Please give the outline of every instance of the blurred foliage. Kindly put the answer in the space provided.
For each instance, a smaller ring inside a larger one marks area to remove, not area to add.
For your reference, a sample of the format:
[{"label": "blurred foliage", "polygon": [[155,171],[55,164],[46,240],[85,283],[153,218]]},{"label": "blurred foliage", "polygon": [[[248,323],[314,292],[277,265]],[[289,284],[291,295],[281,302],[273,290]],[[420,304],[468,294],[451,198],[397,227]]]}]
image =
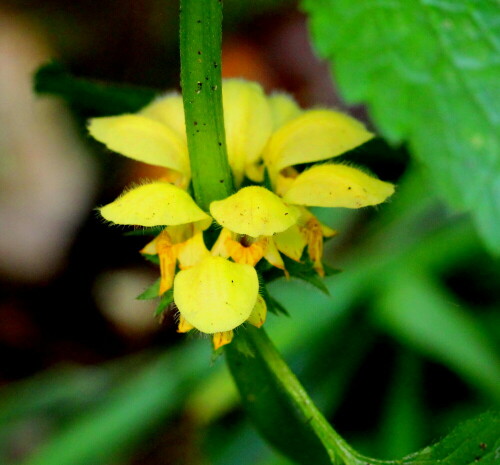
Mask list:
[{"label": "blurred foliage", "polygon": [[80,111],[91,110],[94,115],[112,115],[130,112],[135,112],[147,104],[157,95],[157,91],[150,89],[134,87],[133,90],[125,86],[111,86],[107,84],[77,78],[72,75],[59,62],[51,62],[39,68],[34,77],[34,91],[42,95],[44,94],[57,95]]},{"label": "blurred foliage", "polygon": [[321,56],[332,60],[334,73],[343,95],[348,101],[367,104],[372,118],[383,135],[392,142],[408,141],[413,152],[429,169],[429,177],[452,206],[471,212],[480,233],[491,250],[500,255],[500,197],[498,187],[500,183],[500,94],[497,89],[500,66],[498,45],[500,12],[496,0],[470,1],[466,0],[422,2],[415,0],[377,1],[365,0],[354,2],[347,0],[304,0],[303,6],[310,15],[314,42]]},{"label": "blurred foliage", "polygon": [[[61,428],[40,450],[36,456],[26,461],[27,464],[64,464],[71,465],[103,463],[127,453],[137,440],[174,413],[186,395],[185,386],[191,386],[203,377],[209,368],[206,362],[209,348],[200,343],[189,347],[150,357],[150,361],[142,360],[144,367],[133,377],[127,375],[131,363],[121,367],[121,372],[113,386],[105,385],[107,391],[101,399],[97,398],[84,410],[80,404],[80,393],[74,392],[71,400],[77,407],[67,422],[61,421]],[[14,411],[17,405],[24,409],[24,400],[35,396],[40,387],[38,382],[30,390],[24,389],[24,395],[20,399],[18,389],[8,391],[3,397],[3,410]],[[60,383],[67,384],[75,375],[74,370],[69,370],[61,374],[59,381],[51,379],[50,383],[53,389]],[[52,398],[44,407],[52,410],[59,405],[61,399],[52,394]],[[86,377],[76,375],[83,383],[88,382],[92,374],[88,369]],[[4,425],[9,424],[9,416],[0,419]],[[31,409],[36,411],[40,406],[34,405]]]},{"label": "blurred foliage", "polygon": [[[390,141],[408,140],[418,159],[426,165],[431,175],[410,161],[404,148],[391,151],[381,139],[355,152],[356,162],[378,171],[380,158],[397,173],[398,191],[393,201],[373,212],[317,211],[324,221],[344,233],[329,244],[333,265],[345,271],[323,281],[329,296],[300,279],[276,280],[264,288],[279,309],[281,305],[291,317],[270,315],[265,329],[327,419],[362,453],[386,459],[400,458],[438,439],[460,422],[485,410],[500,407],[500,302],[498,261],[488,256],[468,216],[449,213],[428,182],[433,178],[454,205],[470,209],[492,249],[498,246],[498,197],[493,190],[498,171],[495,95],[488,93],[493,83],[490,51],[482,37],[498,37],[486,27],[496,17],[489,1],[467,2],[385,2],[309,1],[303,3],[310,13],[316,45],[323,56],[334,57],[340,88],[351,101],[366,101],[376,124]],[[292,456],[300,463],[328,463],[328,455],[314,446],[312,460],[306,444],[317,444],[318,439],[262,361],[253,357],[251,342],[232,346],[228,355],[233,371],[238,370],[231,350],[247,353],[239,361],[253,366],[241,372],[241,378],[254,374],[245,385],[248,390],[243,401],[269,439],[282,450],[283,457],[268,448],[245,421],[237,407],[238,398],[226,367],[218,361],[211,367],[209,342],[191,340],[176,348],[126,357],[96,367],[61,367],[0,389],[0,464],[69,465],[131,463],[130,454],[148,443],[164,442],[164,430],[188,431],[179,443],[191,452],[180,458],[163,454],[155,463],[285,465]],[[110,85],[76,78],[54,62],[38,70],[34,86],[38,92],[60,96],[85,115],[112,114],[137,110],[152,99],[157,91]],[[499,420],[494,414],[486,414],[461,425],[435,447],[425,449],[400,463],[490,464],[498,462]],[[25,437],[33,424],[42,425],[40,435],[27,445]],[[255,412],[255,393],[263,393],[265,403]],[[352,463],[368,461],[353,454]],[[284,422],[277,408],[287,411]],[[192,455],[201,448],[203,458]],[[21,453],[15,448],[22,437]]]}]

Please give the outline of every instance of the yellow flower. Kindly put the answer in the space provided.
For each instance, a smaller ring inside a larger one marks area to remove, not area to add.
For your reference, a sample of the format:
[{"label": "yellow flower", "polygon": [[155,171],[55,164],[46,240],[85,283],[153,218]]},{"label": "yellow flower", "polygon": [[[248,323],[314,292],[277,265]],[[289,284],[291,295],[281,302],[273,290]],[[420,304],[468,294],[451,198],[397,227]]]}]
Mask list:
[{"label": "yellow flower", "polygon": [[166,228],[141,251],[159,256],[161,277],[160,294],[173,288],[174,299],[180,314],[178,331],[182,333],[194,328],[212,335],[216,347],[230,342],[235,328],[245,322],[260,326],[265,321],[266,305],[260,294],[255,265],[263,258],[273,265],[286,271],[281,253],[300,262],[305,246],[318,274],[323,275],[322,258],[324,237],[331,237],[336,232],[322,224],[307,210],[307,206],[358,208],[379,204],[393,193],[394,187],[350,166],[330,163],[314,166],[302,172],[295,165],[327,160],[354,148],[373,137],[362,124],[347,115],[331,110],[301,110],[291,98],[281,93],[267,97],[258,84],[236,79],[223,82],[224,115],[229,161],[236,187],[240,188],[245,178],[262,185],[267,169],[272,190],[256,185],[241,188],[230,197],[210,203],[210,214],[223,228],[210,253],[206,248],[202,233],[212,224],[212,218],[200,209],[186,191],[190,182],[190,169],[182,101],[179,95],[171,94],[155,101],[136,114],[91,119],[89,126],[90,134],[109,148],[133,159],[165,168],[165,175],[159,180],[133,188],[99,211],[105,219],[120,225],[161,226]]},{"label": "yellow flower", "polygon": [[273,118],[275,130],[268,141],[262,155],[274,191],[290,204],[310,206],[358,208],[383,203],[394,191],[394,186],[370,176],[358,169],[346,165],[329,163],[316,165],[300,174],[294,167],[297,165],[327,160],[338,156],[370,140],[373,136],[360,122],[349,116],[333,110],[301,110],[291,98],[284,95],[277,95],[268,99],[273,110]]},{"label": "yellow flower", "polygon": [[[212,222],[212,218],[201,210],[187,192],[163,180],[137,187],[125,193],[113,202],[100,209],[102,216],[115,224],[149,226],[167,226],[155,239],[144,247],[143,253],[158,254],[161,274],[160,287],[160,295],[174,287],[174,300],[180,312],[179,331],[185,332],[193,328],[205,333],[212,334],[215,348],[232,341],[232,330],[246,321],[257,326],[262,325],[265,319],[266,309],[265,302],[258,295],[258,278],[254,267],[247,264],[229,262],[226,258],[212,256],[204,244],[203,232]],[[181,270],[176,274],[177,264]]]},{"label": "yellow flower", "polygon": [[[143,253],[158,255],[160,264],[160,295],[172,288],[177,267],[187,271],[196,268],[209,254],[203,241],[202,231],[208,228],[211,222],[210,217],[200,210],[188,194],[174,187],[169,182],[183,189],[189,187],[190,173],[182,99],[178,94],[170,94],[155,101],[136,114],[91,119],[88,126],[89,133],[112,150],[135,160],[162,167],[166,170],[162,180],[134,188],[110,204],[100,209],[101,215],[106,219],[117,224],[147,226],[167,226],[155,239],[144,247]],[[271,122],[264,93],[258,84],[235,80],[226,82],[223,89],[226,136],[230,164],[236,184],[240,184],[244,177],[246,168],[257,163],[271,131]],[[198,320],[191,322],[192,314],[184,315],[185,300],[176,289],[176,302],[181,315],[179,326],[180,332],[195,327],[203,332],[210,332],[211,325],[199,325]],[[244,298],[254,306],[258,315],[265,315],[257,290],[250,294],[248,290],[240,289]],[[225,268],[219,267],[219,277],[227,283],[233,283],[232,274],[237,275],[240,266]],[[206,312],[208,319],[218,316],[213,327],[219,327],[221,322],[235,324],[224,311],[214,313]],[[215,344],[228,342],[229,330],[216,331]],[[190,287],[185,290],[194,296],[206,294],[200,283],[200,288]],[[230,305],[236,308],[242,303],[229,301]],[[217,262],[207,261],[214,270]],[[246,316],[239,324],[249,317],[246,310],[241,313]],[[177,276],[183,276],[182,270]]]},{"label": "yellow flower", "polygon": [[[299,262],[305,246],[317,272],[324,276],[322,263],[323,237],[333,237],[337,232],[322,224],[304,207],[309,206],[359,208],[384,202],[394,191],[394,186],[366,174],[361,170],[345,165],[332,163],[316,165],[300,174],[294,166],[334,158],[374,137],[360,122],[340,112],[329,110],[301,110],[293,99],[283,94],[275,94],[267,98],[267,106],[259,99],[260,125],[252,127],[260,130],[261,140],[266,140],[259,157],[246,158],[244,174],[254,182],[264,182],[264,169],[267,169],[273,191],[282,198],[289,211],[293,211],[293,219],[287,228],[280,229],[266,228],[265,217],[260,216],[265,206],[280,205],[276,197],[271,201],[270,192],[265,196],[256,196],[258,187],[244,188],[232,196],[211,205],[210,212],[220,225],[232,232],[223,231],[217,245],[219,253],[241,263],[255,264],[263,257],[276,267],[285,269],[279,252]],[[231,97],[242,101],[240,119],[228,122],[233,129],[240,122],[239,138],[234,138],[241,152],[249,153],[250,149],[241,149],[256,135],[247,133],[248,125],[241,124],[241,113],[248,111],[248,121],[254,121],[252,107],[247,105],[247,88],[251,85],[243,81],[232,81],[231,86]],[[274,212],[267,216],[280,219],[280,213]],[[266,128],[262,130],[262,122],[266,122]],[[256,221],[261,218],[258,228]]]},{"label": "yellow flower", "polygon": [[297,209],[289,206],[275,194],[261,186],[250,186],[242,189],[228,198],[210,203],[210,211],[213,217],[223,228],[219,237],[213,248],[212,253],[232,258],[235,262],[248,264],[255,266],[261,258],[265,258],[273,265],[281,269],[285,269],[283,261],[274,240],[274,236],[288,230],[296,224],[299,214]]},{"label": "yellow flower", "polygon": [[269,97],[275,129],[267,143],[262,156],[273,189],[287,204],[301,206],[301,215],[298,220],[298,224],[283,233],[276,236],[275,243],[280,251],[294,260],[300,260],[304,247],[308,245],[308,253],[318,274],[325,275],[322,264],[323,238],[334,236],[337,232],[320,223],[304,206],[358,208],[383,203],[394,191],[394,186],[370,176],[358,169],[341,164],[326,163],[313,166],[300,174],[295,165],[327,160],[340,155],[370,140],[373,136],[361,123],[347,115],[333,110],[312,110],[304,111],[288,96],[282,94]]}]

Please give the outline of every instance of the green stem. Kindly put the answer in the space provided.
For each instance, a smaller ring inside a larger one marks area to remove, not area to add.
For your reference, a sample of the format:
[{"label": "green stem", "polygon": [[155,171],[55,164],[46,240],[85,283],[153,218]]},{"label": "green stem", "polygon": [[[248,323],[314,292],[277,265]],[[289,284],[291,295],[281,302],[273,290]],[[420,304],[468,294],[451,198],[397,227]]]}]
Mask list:
[{"label": "green stem", "polygon": [[280,386],[280,389],[285,390],[298,409],[305,420],[309,422],[310,426],[320,439],[333,463],[336,463],[338,458],[342,459],[345,463],[350,463],[351,449],[335,430],[331,426],[314,404],[305,390],[287,364],[283,359],[267,335],[264,330],[256,330],[250,327],[245,333],[246,337],[265,362]]},{"label": "green stem", "polygon": [[[249,326],[240,331],[235,341],[226,347],[226,353],[229,366],[240,391],[243,403],[247,405],[255,423],[262,428],[269,428],[263,432],[265,437],[283,452],[289,452],[293,459],[305,464],[343,463],[347,465],[378,464],[383,462],[359,456],[332,427],[317,408],[305,390],[276,349],[264,330]],[[267,420],[270,415],[274,417],[279,413],[284,423],[278,428]],[[253,354],[245,357],[242,353],[242,345],[248,353]]]},{"label": "green stem", "polygon": [[232,177],[227,157],[222,103],[221,64],[222,20],[222,2],[218,0],[180,0],[180,36],[181,82],[187,133],[187,138],[195,197],[198,203],[203,209],[208,210],[210,202],[225,198],[233,193]]}]

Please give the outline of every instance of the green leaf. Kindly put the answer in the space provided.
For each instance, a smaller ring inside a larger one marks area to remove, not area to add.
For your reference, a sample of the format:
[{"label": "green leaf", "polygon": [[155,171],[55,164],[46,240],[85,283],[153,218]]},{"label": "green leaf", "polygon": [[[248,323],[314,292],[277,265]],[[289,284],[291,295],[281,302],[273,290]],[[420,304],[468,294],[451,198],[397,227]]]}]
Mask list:
[{"label": "green leaf", "polygon": [[156,90],[137,87],[109,85],[75,77],[70,73],[59,62],[50,62],[40,67],[36,72],[34,78],[34,91],[40,94],[48,94],[61,97],[71,104],[79,108],[96,114],[107,115],[136,112],[153,100],[158,93]]},{"label": "green leaf", "polygon": [[141,300],[147,300],[157,298],[159,297],[160,279],[159,277],[155,282],[151,285],[142,293],[138,296],[137,295],[136,299]]},{"label": "green leaf", "polygon": [[306,260],[302,263],[296,262],[286,257],[282,257],[284,258],[285,266],[290,275],[291,276],[309,283],[318,289],[326,295],[330,295],[330,293],[324,282],[323,278],[319,276],[315,270],[314,270],[312,262],[310,260]]},{"label": "green leaf", "polygon": [[277,314],[281,313],[287,316],[289,316],[288,312],[284,306],[274,298],[270,294],[264,281],[263,280],[259,280],[260,289],[260,293],[264,299],[266,303],[268,311],[272,313]]},{"label": "green leaf", "polygon": [[160,264],[160,260],[158,255],[156,254],[147,254],[143,253],[142,256],[148,261],[153,264],[158,265]]},{"label": "green leaf", "polygon": [[489,412],[461,424],[447,436],[439,442],[399,461],[394,462],[401,463],[405,465],[478,465],[494,465],[499,463],[500,457],[500,412]]},{"label": "green leaf", "polygon": [[[325,294],[330,295],[329,291],[324,282],[323,278],[319,276],[313,267],[313,263],[304,252],[301,262],[297,262],[283,255],[282,256],[285,267],[290,276],[307,282],[315,287]],[[271,267],[263,261],[257,267],[262,274],[265,282],[270,282],[276,279],[283,277],[283,271],[275,267]],[[325,273],[329,276],[338,272],[327,265]]]},{"label": "green leaf", "polygon": [[170,291],[165,292],[162,296],[158,305],[155,311],[154,316],[157,317],[161,316],[172,302],[173,302],[173,289],[168,290]]},{"label": "green leaf", "polygon": [[440,0],[423,2],[419,0],[303,0],[303,6],[310,15],[313,39],[320,55],[332,61],[337,81],[343,95],[349,102],[367,104],[372,118],[384,136],[396,144],[408,139],[412,151],[426,166],[433,182],[453,207],[472,211],[477,228],[492,251],[500,254],[500,235],[497,230],[500,219],[500,94],[497,87],[500,68],[499,36],[500,10],[496,0]]},{"label": "green leaf", "polygon": [[269,295],[265,298],[268,309],[273,313],[278,314],[280,313],[287,316],[290,316],[289,313],[284,306],[270,295]]},{"label": "green leaf", "polygon": [[[167,308],[173,301],[173,291],[174,290],[170,289],[162,295],[159,302],[154,314],[155,317],[161,316]],[[160,285],[160,278],[159,278],[142,293],[136,298],[139,300],[146,300],[155,299],[160,297],[159,293]]]},{"label": "green leaf", "polygon": [[332,276],[338,274],[342,272],[343,271],[332,267],[324,262],[323,261],[323,266],[326,278],[327,277]]}]

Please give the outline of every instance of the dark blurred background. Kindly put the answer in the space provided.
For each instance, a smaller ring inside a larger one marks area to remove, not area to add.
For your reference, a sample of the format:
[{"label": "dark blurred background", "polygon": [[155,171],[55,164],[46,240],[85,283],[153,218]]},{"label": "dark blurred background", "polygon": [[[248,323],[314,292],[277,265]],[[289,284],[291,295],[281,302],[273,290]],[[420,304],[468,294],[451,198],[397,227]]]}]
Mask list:
[{"label": "dark blurred background", "polygon": [[[168,343],[176,337],[169,326],[160,335],[143,302],[130,302],[154,277],[155,272],[144,263],[137,252],[144,239],[125,238],[122,231],[104,225],[92,208],[110,201],[131,181],[154,175],[154,169],[110,154],[105,154],[85,135],[85,118],[93,115],[72,115],[64,103],[55,98],[34,96],[31,90],[31,77],[37,67],[54,58],[65,64],[75,75],[105,82],[151,87],[162,91],[179,87],[178,24],[178,3],[173,1],[113,2],[8,2],[2,8],[2,115],[5,119],[2,132],[2,158],[7,159],[2,201],[6,211],[2,221],[2,327],[4,350],[12,353],[2,375],[7,381],[27,376],[60,360],[94,363],[151,345],[151,338]],[[226,31],[224,41],[224,73],[225,77],[240,76],[261,82],[267,90],[284,89],[292,93],[303,106],[340,104],[329,77],[328,68],[314,57],[308,40],[305,19],[291,2],[256,2],[251,8],[229,1],[226,5]],[[120,306],[131,306],[121,314],[113,314],[113,298],[121,298]],[[118,295],[136,280],[135,288],[126,296]],[[144,319],[133,315],[141,311]]]},{"label": "dark blurred background", "polygon": [[[78,114],[57,98],[35,96],[32,91],[32,73],[47,60],[57,59],[77,76],[105,82],[151,87],[162,91],[179,87],[178,5],[175,1],[151,0],[3,1],[0,7],[0,271],[0,381],[5,417],[0,425],[0,463],[19,463],[60,432],[85,410],[106,401],[107,392],[159,354],[198,343],[176,334],[172,316],[160,324],[152,316],[156,303],[134,299],[158,276],[155,267],[144,262],[138,251],[144,244],[143,237],[125,237],[123,229],[107,226],[98,217],[93,207],[110,202],[130,182],[155,175],[154,169],[108,153],[85,134],[85,121],[91,114]],[[449,426],[498,402],[493,376],[476,384],[456,369],[457,362],[427,354],[419,345],[378,328],[369,315],[370,302],[358,297],[344,306],[331,326],[315,327],[314,338],[290,351],[289,360],[339,431],[365,452],[381,456],[410,452],[407,447],[420,447],[444,433]],[[201,364],[209,370],[186,390],[195,392],[152,427],[135,432],[126,451],[94,463],[134,464],[289,463],[261,441],[240,410],[221,359],[210,369],[210,354],[201,348]],[[306,21],[294,2],[265,0],[246,2],[226,0],[222,71],[225,77],[240,76],[261,82],[266,90],[283,89],[293,94],[303,107],[330,106],[345,108],[332,83],[328,66],[315,58],[308,37]],[[498,356],[499,326],[498,264],[476,242],[471,253],[440,274],[450,296],[468,306],[489,330]],[[373,211],[328,217],[331,225],[345,228],[326,259],[335,266],[362,242],[379,212]],[[409,156],[404,148],[390,149],[381,142],[371,155],[359,158],[383,179],[398,182],[409,168]],[[439,201],[418,222],[430,230],[451,217]],[[289,298],[297,308],[297,296],[307,306],[330,305],[322,296],[311,303],[312,290],[308,289]],[[297,327],[277,332],[277,345],[291,347]],[[28,408],[13,407],[16,396],[28,405],[29,392],[38,401]],[[354,330],[348,344],[334,345],[341,332]],[[412,434],[395,426],[399,414],[404,415]],[[386,256],[391,256],[391,241],[402,242],[389,236],[382,242]],[[349,108],[358,118],[367,118],[363,107]],[[398,434],[409,435],[398,447],[393,438]],[[286,305],[286,283],[277,290]],[[277,318],[269,319],[270,330],[280,324]],[[414,233],[410,226],[399,233],[406,237]],[[335,300],[335,277],[330,286]]]}]

